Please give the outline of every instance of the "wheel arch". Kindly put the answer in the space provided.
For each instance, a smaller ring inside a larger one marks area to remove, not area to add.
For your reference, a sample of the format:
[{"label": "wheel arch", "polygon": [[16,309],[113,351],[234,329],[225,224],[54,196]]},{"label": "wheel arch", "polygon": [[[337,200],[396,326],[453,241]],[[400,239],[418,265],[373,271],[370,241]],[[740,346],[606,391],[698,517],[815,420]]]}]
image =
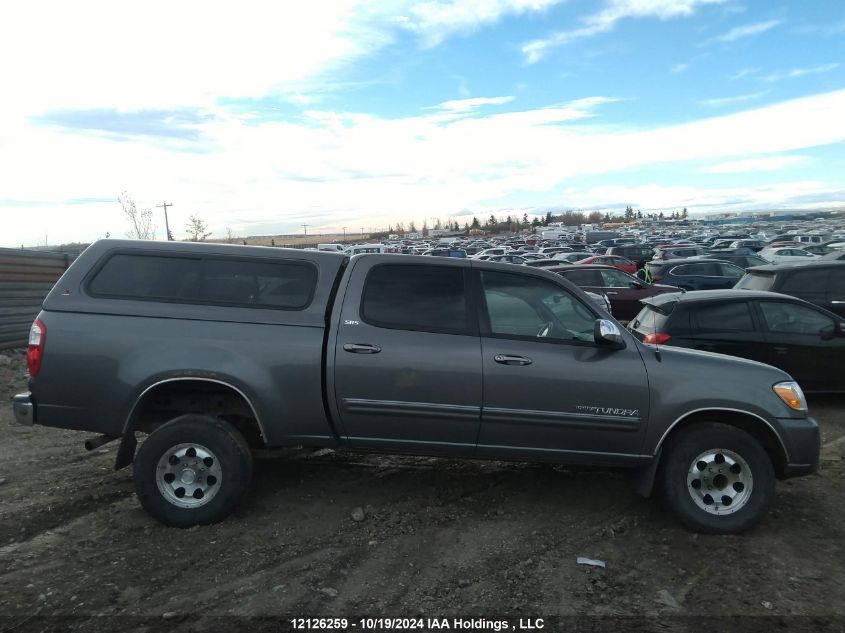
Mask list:
[{"label": "wheel arch", "polygon": [[651,496],[666,442],[687,428],[697,424],[716,422],[726,424],[744,431],[756,439],[766,451],[778,477],[784,476],[788,458],[787,449],[771,423],[760,416],[744,409],[718,408],[702,408],[686,412],[669,425],[654,448],[652,462],[639,470],[636,482],[637,492],[645,497]]},{"label": "wheel arch", "polygon": [[654,449],[654,453],[656,457],[668,440],[692,425],[709,422],[717,422],[729,425],[744,431],[753,437],[761,444],[768,454],[778,476],[782,475],[788,462],[788,453],[786,447],[772,424],[761,416],[745,410],[725,408],[704,408],[687,412],[675,420],[666,430]]},{"label": "wheel arch", "polygon": [[[236,416],[239,420],[238,429],[254,443],[266,445],[266,433],[257,409],[248,395],[241,389],[230,382],[217,378],[190,376],[162,378],[151,383],[136,396],[125,419],[115,466],[116,471],[132,463],[137,443],[135,436],[136,431],[150,431],[168,420],[156,418],[152,410],[158,398],[190,394],[203,394],[204,404],[183,403],[175,404],[171,410],[174,415],[193,413],[212,415],[223,418],[227,415]],[[213,399],[216,412],[208,409],[208,399]]]}]

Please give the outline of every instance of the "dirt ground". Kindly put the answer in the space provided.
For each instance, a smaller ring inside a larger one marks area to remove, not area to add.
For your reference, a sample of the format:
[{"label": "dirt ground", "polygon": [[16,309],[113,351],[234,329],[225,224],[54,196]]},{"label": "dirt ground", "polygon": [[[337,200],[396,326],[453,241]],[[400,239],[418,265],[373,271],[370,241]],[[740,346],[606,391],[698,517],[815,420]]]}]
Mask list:
[{"label": "dirt ground", "polygon": [[[638,498],[624,472],[490,462],[373,456],[319,451],[257,462],[252,491],[234,515],[219,525],[183,530],[163,528],[141,510],[134,496],[130,468],[114,472],[115,444],[87,453],[81,444],[87,435],[62,430],[14,425],[8,398],[27,386],[22,352],[4,352],[0,367],[0,630],[230,630],[282,621],[281,617],[506,617],[513,628],[518,618],[545,618],[545,630],[638,630],[702,630],[700,622],[719,623],[708,630],[743,630],[756,623],[758,630],[842,630],[845,613],[845,491],[845,397],[813,397],[810,408],[823,430],[823,462],[818,474],[779,483],[770,516],[753,532],[739,537],[696,536],[677,525],[654,500]],[[605,569],[576,565],[578,555],[605,561]]]}]

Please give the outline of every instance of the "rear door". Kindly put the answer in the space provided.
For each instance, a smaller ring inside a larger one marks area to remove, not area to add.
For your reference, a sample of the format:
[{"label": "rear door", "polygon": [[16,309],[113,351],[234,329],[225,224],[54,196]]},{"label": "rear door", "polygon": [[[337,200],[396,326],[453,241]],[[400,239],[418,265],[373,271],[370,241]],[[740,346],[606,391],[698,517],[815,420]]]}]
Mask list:
[{"label": "rear door", "polygon": [[613,463],[634,459],[639,452],[648,420],[649,389],[643,362],[635,343],[629,339],[625,349],[618,350],[595,344],[592,330],[597,314],[588,302],[561,284],[532,276],[484,270],[477,274],[484,381],[484,398],[478,454],[487,456],[542,457],[572,461],[600,459]]},{"label": "rear door", "polygon": [[686,265],[687,284],[694,289],[698,290],[717,289],[726,287],[726,281],[721,275],[721,269],[719,264],[715,262],[702,262]]},{"label": "rear door", "polygon": [[469,298],[470,261],[450,258],[437,258],[435,263],[392,263],[396,258],[371,258],[357,262],[351,276],[342,308],[335,352],[334,379],[334,396],[345,436],[350,445],[379,446],[433,453],[472,454],[479,429],[482,384],[480,347],[476,316]]},{"label": "rear door", "polygon": [[726,302],[691,303],[689,307],[691,314],[691,322],[695,348],[749,359],[767,363],[771,362],[769,347],[761,328],[755,317],[750,301],[730,301]]}]

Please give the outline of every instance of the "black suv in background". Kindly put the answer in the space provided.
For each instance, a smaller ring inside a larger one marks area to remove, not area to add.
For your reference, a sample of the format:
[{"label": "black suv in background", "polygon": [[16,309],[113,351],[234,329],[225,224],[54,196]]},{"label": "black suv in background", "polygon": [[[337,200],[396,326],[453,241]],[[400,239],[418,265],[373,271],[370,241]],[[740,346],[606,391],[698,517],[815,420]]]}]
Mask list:
[{"label": "black suv in background", "polygon": [[712,259],[687,258],[664,261],[650,261],[646,266],[651,275],[652,281],[681,288],[687,290],[700,290],[723,289],[732,288],[743,276],[744,270],[731,263]]},{"label": "black suv in background", "polygon": [[607,249],[605,255],[614,255],[624,257],[635,262],[638,268],[643,268],[646,262],[650,260],[654,256],[655,250],[649,246],[640,244],[623,244],[621,245],[615,245]]},{"label": "black suv in background", "polygon": [[778,293],[758,291],[726,290],[663,294],[643,300],[644,307],[627,328],[644,343],[690,348],[736,356],[765,363],[786,371],[808,392],[845,392],[845,375],[841,370],[845,349],[845,319],[800,299]]},{"label": "black suv in background", "polygon": [[816,262],[781,264],[772,264],[749,269],[736,285],[736,289],[773,291],[797,297],[821,307],[825,308],[840,316],[845,316],[845,261],[824,261]]}]

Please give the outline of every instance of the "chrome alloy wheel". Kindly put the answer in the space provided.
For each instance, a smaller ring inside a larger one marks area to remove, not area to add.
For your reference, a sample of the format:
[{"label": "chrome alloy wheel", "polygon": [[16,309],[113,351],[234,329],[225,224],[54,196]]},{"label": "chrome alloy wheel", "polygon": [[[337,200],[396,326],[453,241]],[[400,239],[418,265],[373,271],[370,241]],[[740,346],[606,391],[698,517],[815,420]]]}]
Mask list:
[{"label": "chrome alloy wheel", "polygon": [[157,465],[156,472],[156,483],[163,497],[175,506],[183,508],[196,508],[204,505],[214,498],[222,482],[222,470],[218,458],[207,448],[198,444],[181,443],[164,452]]},{"label": "chrome alloy wheel", "polygon": [[711,515],[724,515],[734,513],[741,509],[750,499],[753,489],[753,476],[749,465],[739,454],[727,449],[711,449],[702,453],[692,462],[688,471],[687,482],[688,492],[697,506]]}]

